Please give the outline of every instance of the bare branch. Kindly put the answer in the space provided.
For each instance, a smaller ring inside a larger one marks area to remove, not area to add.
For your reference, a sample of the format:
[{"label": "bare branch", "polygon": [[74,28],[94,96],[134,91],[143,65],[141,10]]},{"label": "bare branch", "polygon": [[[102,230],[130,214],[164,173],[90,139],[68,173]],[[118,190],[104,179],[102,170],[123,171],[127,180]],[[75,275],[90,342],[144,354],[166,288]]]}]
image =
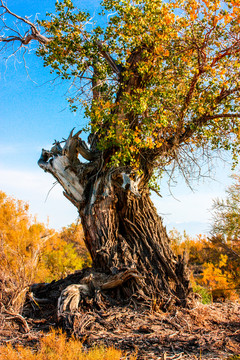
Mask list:
[{"label": "bare branch", "polygon": [[185,99],[180,115],[180,123],[179,127],[181,128],[182,127],[183,119],[185,115],[187,109],[193,96],[194,91],[197,83],[200,77],[203,72],[204,71],[199,70],[199,72],[193,76],[188,92],[185,98]]},{"label": "bare branch", "polygon": [[[1,36],[0,38],[0,42],[4,42],[7,43],[11,42],[20,41],[22,46],[23,45],[28,45],[32,40],[36,40],[37,41],[41,44],[46,44],[48,43],[52,40],[41,34],[37,27],[35,23],[32,22],[25,17],[22,17],[18,15],[13,12],[4,4],[3,0],[0,0],[0,8],[2,8],[5,10],[1,15],[1,21],[3,22],[4,26],[1,30],[10,30],[17,35],[15,35],[5,36],[7,37]],[[14,18],[29,26],[31,28],[27,31],[26,31],[24,35],[21,35],[19,31],[16,31],[16,30],[9,27],[4,20],[3,15],[7,14],[11,15]],[[30,32],[31,29],[31,34]]]},{"label": "bare branch", "polygon": [[4,3],[2,0],[0,0],[1,5],[0,6],[1,7],[5,9],[5,13],[8,13],[14,17],[22,21],[35,29],[36,33],[37,31],[37,29],[35,25],[26,18],[24,18],[16,14],[9,10],[9,9]]}]

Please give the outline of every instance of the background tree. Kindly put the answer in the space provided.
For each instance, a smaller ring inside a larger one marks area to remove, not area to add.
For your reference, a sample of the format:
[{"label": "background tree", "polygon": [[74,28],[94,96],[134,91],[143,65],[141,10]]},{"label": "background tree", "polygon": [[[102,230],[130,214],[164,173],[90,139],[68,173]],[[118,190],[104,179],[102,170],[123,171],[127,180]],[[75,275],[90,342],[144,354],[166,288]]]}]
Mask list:
[{"label": "background tree", "polygon": [[213,223],[211,231],[212,235],[221,235],[224,239],[229,244],[239,241],[240,237],[240,175],[233,175],[234,182],[231,186],[227,188],[226,193],[226,199],[214,199],[212,210],[213,210]]},{"label": "background tree", "polygon": [[[239,37],[240,9],[238,1],[180,1],[168,2],[156,0],[119,1],[103,0],[101,15],[106,22],[95,23],[88,13],[77,10],[69,0],[56,3],[56,14],[51,14],[37,25],[12,13],[1,0],[3,28],[7,28],[6,16],[16,17],[29,28],[21,35],[19,31],[4,33],[1,39],[4,46],[14,42],[22,47],[28,45],[31,40],[37,40],[40,44],[38,55],[43,56],[44,66],[50,66],[53,72],[64,79],[72,81],[73,96],[68,99],[73,112],[81,104],[89,121],[88,132],[88,145],[79,137],[80,132],[70,135],[63,145],[56,141],[51,151],[43,150],[39,163],[40,167],[54,176],[63,187],[65,196],[78,208],[85,235],[85,243],[91,255],[94,268],[104,272],[116,272],[119,268],[134,267],[142,276],[141,281],[132,281],[123,286],[123,296],[135,293],[144,297],[157,296],[163,304],[184,303],[189,293],[189,283],[183,258],[176,258],[172,252],[166,232],[149,197],[149,185],[155,175],[177,167],[187,179],[200,159],[206,159],[219,149],[231,150],[235,161],[239,150],[239,92],[240,88],[239,73],[240,41]],[[78,159],[80,154],[87,162]]]}]

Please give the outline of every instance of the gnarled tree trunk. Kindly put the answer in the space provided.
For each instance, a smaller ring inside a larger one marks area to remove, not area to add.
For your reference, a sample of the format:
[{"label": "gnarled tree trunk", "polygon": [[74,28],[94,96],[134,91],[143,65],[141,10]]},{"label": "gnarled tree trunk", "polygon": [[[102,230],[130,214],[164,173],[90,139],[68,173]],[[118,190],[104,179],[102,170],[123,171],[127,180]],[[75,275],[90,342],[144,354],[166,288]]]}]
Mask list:
[{"label": "gnarled tree trunk", "polygon": [[[91,152],[86,145],[78,136],[71,133],[63,148],[57,142],[50,151],[43,150],[38,164],[46,171],[51,173],[63,187],[65,195],[78,209],[85,235],[85,243],[91,255],[94,270],[100,272],[113,275],[124,269],[136,269],[139,275],[137,279],[133,278],[121,286],[121,293],[124,299],[134,295],[149,299],[158,299],[163,308],[172,303],[185,305],[190,290],[189,282],[184,259],[174,255],[170,247],[168,236],[160,218],[150,198],[148,186],[144,177],[137,176],[128,168],[110,168],[105,165],[103,155]],[[78,158],[79,153],[87,159],[88,163],[81,163]]]}]

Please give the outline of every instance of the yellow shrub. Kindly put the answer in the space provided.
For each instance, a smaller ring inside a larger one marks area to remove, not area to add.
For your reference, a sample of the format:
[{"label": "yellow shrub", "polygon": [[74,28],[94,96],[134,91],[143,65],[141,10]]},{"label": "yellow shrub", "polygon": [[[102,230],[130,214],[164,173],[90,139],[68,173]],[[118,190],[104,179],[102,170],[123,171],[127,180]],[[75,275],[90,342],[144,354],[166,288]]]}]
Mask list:
[{"label": "yellow shrub", "polygon": [[234,280],[232,275],[226,268],[228,257],[229,256],[221,254],[219,260],[218,267],[212,263],[208,263],[204,264],[204,268],[202,278],[199,282],[203,285],[208,287],[212,292],[213,298],[220,298],[225,299],[227,298],[233,300],[238,297],[234,289],[235,285]]},{"label": "yellow shrub", "polygon": [[63,241],[65,241],[73,245],[81,259],[84,261],[84,267],[92,266],[91,265],[91,260],[89,252],[88,252],[84,242],[84,236],[83,229],[81,223],[73,223],[67,227],[63,227],[59,235]]},{"label": "yellow shrub", "polygon": [[[113,348],[97,347],[92,348],[86,351],[83,346],[82,343],[74,338],[67,339],[66,335],[60,332],[56,332],[54,329],[50,333],[42,337],[40,341],[39,349],[35,352],[29,348],[24,348],[20,345],[17,349],[13,349],[11,345],[4,346],[0,346],[0,360],[71,360],[122,360],[127,359],[122,352]],[[136,358],[133,356],[129,360],[133,360]]]},{"label": "yellow shrub", "polygon": [[[80,270],[86,264],[88,255],[83,242],[83,235],[80,231],[80,225],[74,227],[79,231],[71,235],[71,230],[73,225],[59,233],[49,229],[44,225],[39,223],[28,214],[28,205],[23,202],[7,196],[6,194],[0,191],[0,295],[6,307],[11,306],[18,310],[28,286],[34,282],[46,282],[63,277],[76,270]],[[81,251],[76,247],[77,240],[81,247]]]},{"label": "yellow shrub", "polygon": [[[191,283],[193,290],[201,295],[204,302],[209,302],[209,296],[213,299],[229,299],[234,300],[239,297],[235,289],[239,289],[239,260],[233,261],[232,257],[228,257],[226,253],[226,246],[228,250],[229,244],[224,243],[220,237],[216,237],[208,239],[203,235],[198,235],[194,240],[185,234],[183,236],[174,229],[170,233],[171,246],[176,255],[186,253],[189,260],[189,266],[192,271],[191,278]],[[239,241],[235,244],[231,243],[231,251],[229,251],[230,255],[239,253]]]},{"label": "yellow shrub", "polygon": [[201,263],[205,262],[206,256],[207,241],[206,237],[200,234],[194,239],[190,238],[185,232],[183,236],[175,229],[174,229],[169,232],[169,235],[172,249],[176,255],[181,255],[186,252],[189,263],[201,264]]}]

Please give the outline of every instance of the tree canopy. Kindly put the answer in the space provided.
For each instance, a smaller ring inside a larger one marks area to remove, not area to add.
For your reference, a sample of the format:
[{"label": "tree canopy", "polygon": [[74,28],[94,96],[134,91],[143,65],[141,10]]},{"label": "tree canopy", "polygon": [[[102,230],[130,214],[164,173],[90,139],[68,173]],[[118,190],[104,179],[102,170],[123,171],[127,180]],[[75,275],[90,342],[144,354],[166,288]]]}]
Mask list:
[{"label": "tree canopy", "polygon": [[[56,14],[47,14],[47,18],[34,25],[26,18],[17,18],[30,28],[22,35],[16,32],[6,37],[4,32],[0,40],[5,45],[13,41],[20,42],[20,46],[25,47],[34,39],[39,41],[38,55],[43,56],[44,64],[59,76],[72,82],[72,93],[68,100],[72,110],[76,111],[79,105],[83,107],[89,124],[86,130],[91,132],[90,142],[95,143],[96,150],[104,152],[109,166],[129,166],[139,172],[146,171],[152,176],[153,169],[162,170],[171,163],[178,166],[184,172],[190,163],[195,163],[199,154],[206,156],[213,150],[220,149],[231,150],[235,161],[239,153],[240,85],[239,71],[240,67],[240,4],[238,0],[219,1],[215,0],[162,1],[158,0],[126,0],[122,1],[108,0],[101,1],[102,11],[95,19],[88,13],[75,8],[70,0],[56,1]],[[15,16],[1,0],[4,16]],[[2,18],[3,29],[6,25],[6,20]]]}]

